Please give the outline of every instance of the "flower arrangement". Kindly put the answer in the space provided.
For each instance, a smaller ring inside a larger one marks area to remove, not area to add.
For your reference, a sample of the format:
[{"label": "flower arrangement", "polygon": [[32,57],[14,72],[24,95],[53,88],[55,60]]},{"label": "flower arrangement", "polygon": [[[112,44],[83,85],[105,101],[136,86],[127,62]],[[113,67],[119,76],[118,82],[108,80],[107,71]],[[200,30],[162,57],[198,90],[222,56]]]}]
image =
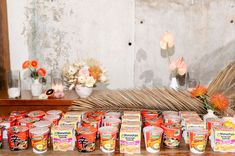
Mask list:
[{"label": "flower arrangement", "polygon": [[221,111],[222,112],[226,111],[229,105],[229,103],[228,98],[223,95],[218,93],[214,94],[210,97],[207,94],[207,88],[204,87],[199,85],[191,91],[191,95],[192,97],[200,99],[204,104],[204,107],[208,110],[210,109],[214,111],[215,110]]},{"label": "flower arrangement", "polygon": [[72,64],[66,64],[63,69],[63,75],[65,83],[67,83],[69,86],[70,91],[72,89],[77,85],[79,85],[85,87],[90,87],[88,88],[96,87],[97,83],[103,83],[107,81],[106,72],[107,71],[103,68],[101,66],[99,62],[93,59],[86,59],[88,60],[84,60],[76,62]]},{"label": "flower arrangement", "polygon": [[27,69],[30,71],[30,77],[35,80],[39,78],[40,76],[43,77],[46,75],[46,70],[43,68],[38,68],[38,62],[35,60],[25,60],[27,61],[23,62],[22,67],[24,70]]},{"label": "flower arrangement", "polygon": [[183,57],[181,57],[176,60],[171,61],[170,54],[170,49],[174,47],[175,43],[175,40],[172,34],[168,32],[165,32],[161,37],[160,41],[160,45],[161,49],[165,50],[166,51],[166,55],[169,63],[169,68],[173,77],[178,76],[176,75],[184,76],[187,71],[187,66]]}]

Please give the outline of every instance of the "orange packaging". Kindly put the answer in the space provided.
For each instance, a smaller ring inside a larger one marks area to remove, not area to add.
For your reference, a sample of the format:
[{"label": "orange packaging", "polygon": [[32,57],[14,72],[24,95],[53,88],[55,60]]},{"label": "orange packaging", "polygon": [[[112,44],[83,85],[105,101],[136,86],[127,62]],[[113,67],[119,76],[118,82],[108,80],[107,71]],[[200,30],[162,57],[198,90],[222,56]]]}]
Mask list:
[{"label": "orange packaging", "polygon": [[167,124],[180,124],[181,120],[181,117],[180,116],[172,115],[165,115],[164,118],[164,123]]},{"label": "orange packaging", "polygon": [[99,126],[100,128],[99,123],[100,125],[99,121],[96,120],[92,118],[84,118],[82,121],[82,126],[85,127],[93,127],[98,131]]},{"label": "orange packaging", "polygon": [[28,148],[28,142],[29,132],[28,127],[24,126],[15,126],[11,127],[7,129],[8,135],[8,142],[10,150],[15,151],[20,150],[24,150]]},{"label": "orange packaging", "polygon": [[100,148],[102,152],[107,153],[111,153],[115,151],[116,143],[118,129],[116,128],[118,127],[107,126],[99,128],[100,138]]},{"label": "orange packaging", "polygon": [[77,146],[78,151],[83,152],[90,152],[94,151],[96,146],[95,145],[96,135],[97,129],[93,127],[89,126],[91,127],[80,127],[76,130],[76,134]]},{"label": "orange packaging", "polygon": [[144,123],[144,127],[149,126],[155,126],[160,127],[163,123],[163,119],[161,118],[149,118],[145,120]]},{"label": "orange packaging", "polygon": [[32,111],[28,113],[28,117],[34,118],[38,118],[42,119],[45,114],[45,112],[40,110],[35,110],[37,111]]},{"label": "orange packaging", "polygon": [[158,116],[158,115],[157,111],[156,111],[145,110],[141,112],[142,118],[144,120],[153,118],[157,118]]},{"label": "orange packaging", "polygon": [[45,115],[43,118],[43,119],[51,122],[53,126],[58,125],[58,124],[60,117],[59,115]]},{"label": "orange packaging", "polygon": [[3,126],[0,126],[0,148],[2,148],[3,140]]},{"label": "orange packaging", "polygon": [[189,143],[190,151],[193,153],[199,154],[204,153],[206,148],[208,137],[208,132],[207,130],[195,129],[194,130],[190,130],[189,135]]},{"label": "orange packaging", "polygon": [[33,128],[29,130],[33,152],[38,154],[45,153],[47,151],[48,147],[49,132],[49,128],[45,127],[41,128],[36,128],[38,127],[34,128]]},{"label": "orange packaging", "polygon": [[37,118],[23,118],[18,121],[19,123],[19,125],[29,127],[27,128],[32,128],[33,127],[33,123],[37,122],[41,119]]},{"label": "orange packaging", "polygon": [[93,118],[95,120],[99,121],[99,127],[101,127],[103,122],[104,114],[104,112],[98,111],[96,112],[95,112],[87,116],[89,118]]},{"label": "orange packaging", "polygon": [[160,126],[162,127],[164,132],[163,135],[163,143],[165,147],[170,148],[175,148],[179,147],[180,143],[181,135],[181,125],[177,124],[165,124]]},{"label": "orange packaging", "polygon": [[13,118],[17,119],[16,120],[16,125],[19,125],[18,121],[21,119],[26,117],[27,113],[26,111],[12,111],[10,114],[10,119]]}]

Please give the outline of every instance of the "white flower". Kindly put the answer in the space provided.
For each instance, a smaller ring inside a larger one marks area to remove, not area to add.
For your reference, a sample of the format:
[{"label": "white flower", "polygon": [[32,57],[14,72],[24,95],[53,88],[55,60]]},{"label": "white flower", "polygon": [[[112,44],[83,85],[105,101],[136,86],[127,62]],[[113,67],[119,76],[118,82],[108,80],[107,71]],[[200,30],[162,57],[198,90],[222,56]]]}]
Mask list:
[{"label": "white flower", "polygon": [[104,75],[103,74],[100,78],[100,82],[104,82],[107,81],[107,77]]},{"label": "white flower", "polygon": [[70,75],[74,75],[77,71],[77,69],[73,66],[69,66],[68,71],[69,76]]},{"label": "white flower", "polygon": [[90,77],[87,77],[85,85],[87,87],[93,87],[96,82],[94,78],[92,76],[88,76]]},{"label": "white flower", "polygon": [[85,77],[89,76],[90,72],[89,74],[89,67],[87,66],[84,67],[79,70],[79,75],[81,76],[85,76]]},{"label": "white flower", "polygon": [[86,82],[86,77],[82,75],[78,77],[78,82],[82,84]]},{"label": "white flower", "polygon": [[160,47],[165,50],[168,48],[172,48],[174,46],[175,42],[174,38],[172,34],[168,32],[166,32],[161,36],[160,43]]}]

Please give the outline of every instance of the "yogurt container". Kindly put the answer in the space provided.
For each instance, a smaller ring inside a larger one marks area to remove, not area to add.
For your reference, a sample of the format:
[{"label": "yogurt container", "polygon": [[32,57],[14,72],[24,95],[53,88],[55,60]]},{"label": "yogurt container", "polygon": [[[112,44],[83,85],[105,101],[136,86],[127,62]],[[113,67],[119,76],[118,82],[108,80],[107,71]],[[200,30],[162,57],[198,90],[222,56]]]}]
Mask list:
[{"label": "yogurt container", "polygon": [[44,120],[33,123],[33,127],[43,128],[44,127],[50,128],[52,124],[50,121],[45,121],[47,120],[43,121]]},{"label": "yogurt container", "polygon": [[48,150],[48,146],[49,132],[49,128],[45,127],[39,127],[41,128],[35,127],[37,128],[33,128],[29,130],[33,152],[39,154],[44,153]]},{"label": "yogurt container", "polygon": [[105,114],[105,118],[114,118],[119,119],[121,117],[121,113],[119,112],[109,112]]},{"label": "yogurt container", "polygon": [[8,133],[7,136],[8,134],[8,139],[9,149],[13,151],[24,150],[28,148],[28,142],[29,132],[28,127],[24,126],[14,126],[12,127],[11,127],[7,129]]},{"label": "yogurt container", "polygon": [[148,127],[144,127],[143,132],[144,132],[145,144],[146,150],[151,153],[158,153],[160,151],[162,135],[163,131],[163,129],[158,127],[152,126],[146,126]]},{"label": "yogurt container", "polygon": [[29,127],[27,128],[32,128],[33,127],[33,123],[37,122],[41,119],[37,118],[23,118],[18,121],[19,123],[19,125]]},{"label": "yogurt container", "polygon": [[60,117],[59,115],[45,115],[43,118],[43,119],[51,122],[53,126],[58,125],[58,124]]},{"label": "yogurt container", "polygon": [[103,123],[104,121],[104,126],[112,126],[117,128],[118,129],[119,129],[121,121],[120,119],[116,118],[108,118],[104,119]]},{"label": "yogurt container", "polygon": [[116,143],[118,129],[116,128],[118,127],[107,126],[99,128],[100,138],[100,148],[102,152],[107,153],[111,153],[115,151]]},{"label": "yogurt container", "polygon": [[83,152],[91,152],[95,150],[96,145],[95,143],[96,139],[96,135],[97,129],[93,127],[89,126],[91,127],[80,127],[76,130],[76,134],[77,146],[78,151]]},{"label": "yogurt container", "polygon": [[194,130],[190,130],[189,133],[189,143],[190,151],[193,153],[199,154],[204,153],[207,145],[208,135],[209,134],[207,130],[195,129]]},{"label": "yogurt container", "polygon": [[168,148],[175,148],[179,147],[180,143],[181,135],[181,125],[177,124],[165,124],[160,126],[162,127],[162,128],[164,132],[163,133],[163,145]]},{"label": "yogurt container", "polygon": [[28,117],[35,118],[37,118],[42,119],[45,114],[45,112],[40,110],[35,110],[37,111],[32,111],[28,113]]}]

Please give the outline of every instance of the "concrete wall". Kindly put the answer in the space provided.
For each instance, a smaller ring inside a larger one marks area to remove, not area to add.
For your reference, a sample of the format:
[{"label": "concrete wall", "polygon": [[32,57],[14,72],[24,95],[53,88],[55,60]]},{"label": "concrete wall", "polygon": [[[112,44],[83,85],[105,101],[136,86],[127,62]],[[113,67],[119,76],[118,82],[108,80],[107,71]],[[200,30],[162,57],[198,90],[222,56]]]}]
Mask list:
[{"label": "concrete wall", "polygon": [[[9,29],[11,58],[12,68],[20,68],[21,63],[27,58],[38,58],[43,65],[49,70],[54,68],[61,69],[64,63],[74,61],[78,58],[93,57],[99,60],[108,69],[110,81],[109,88],[124,88],[148,86],[168,86],[170,81],[168,66],[166,58],[162,57],[159,45],[160,36],[166,31],[172,32],[176,39],[176,44],[173,59],[183,55],[191,71],[195,71],[202,84],[208,84],[216,74],[230,62],[235,59],[235,0],[136,0],[39,0],[24,0],[18,1],[12,0],[8,0]],[[131,47],[127,44],[131,42]]]}]

